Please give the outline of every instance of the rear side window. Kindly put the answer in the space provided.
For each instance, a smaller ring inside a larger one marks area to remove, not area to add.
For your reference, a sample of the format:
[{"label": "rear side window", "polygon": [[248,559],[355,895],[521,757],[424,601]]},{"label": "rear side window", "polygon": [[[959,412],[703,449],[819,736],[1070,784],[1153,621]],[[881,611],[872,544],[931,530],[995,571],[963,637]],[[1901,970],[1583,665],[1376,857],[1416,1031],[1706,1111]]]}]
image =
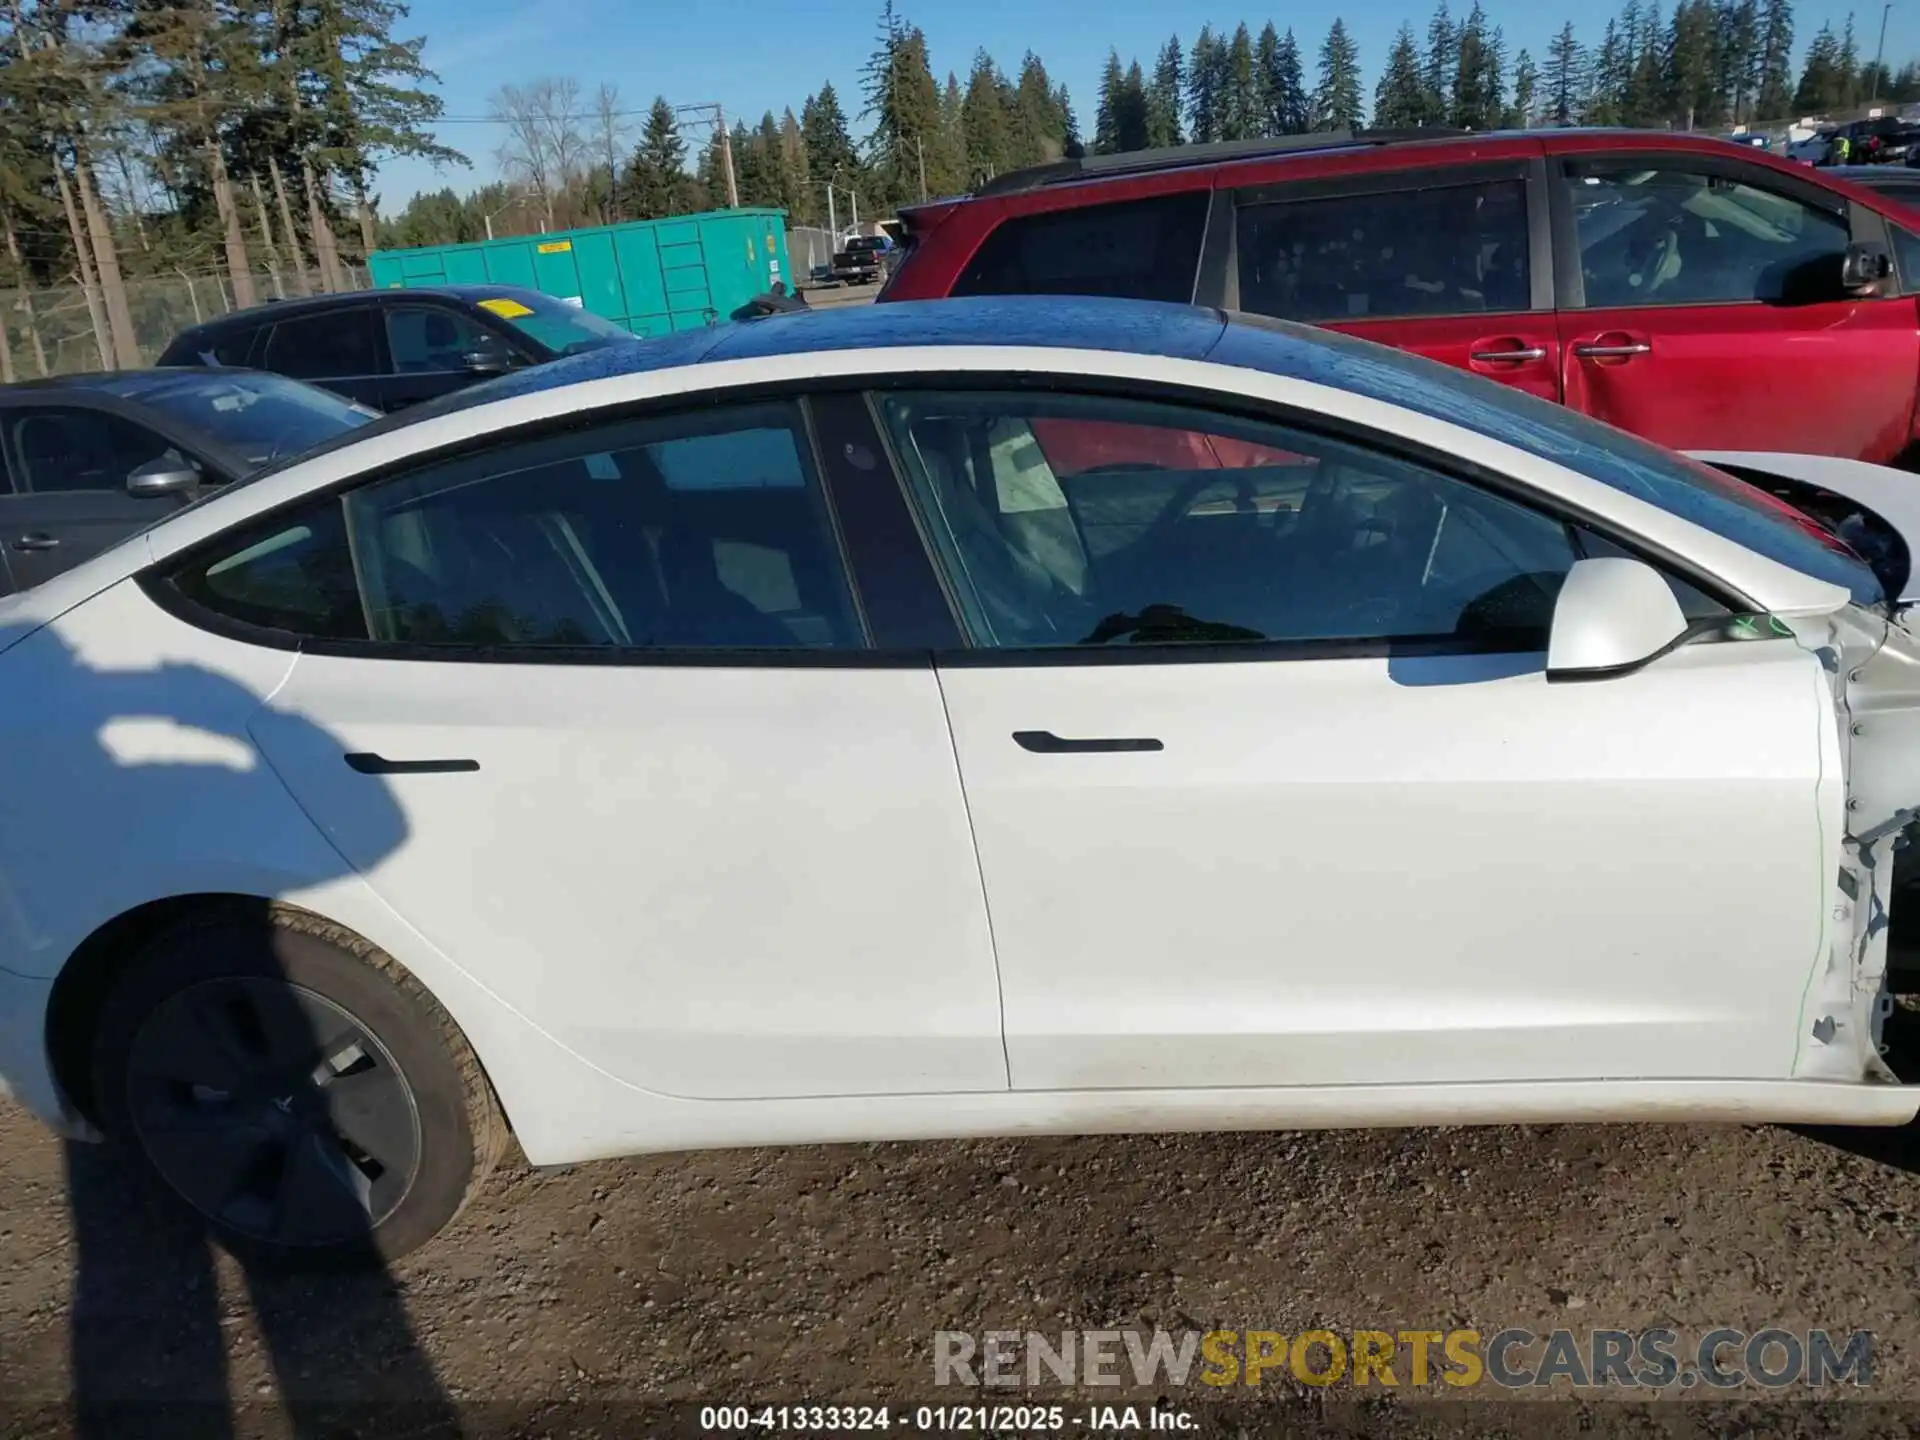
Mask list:
[{"label": "rear side window", "polygon": [[1527,310],[1531,303],[1526,196],[1523,181],[1513,180],[1243,205],[1238,214],[1236,243],[1242,311],[1309,323]]},{"label": "rear side window", "polygon": [[526,652],[554,647],[780,650],[860,648],[865,644],[799,413],[791,404],[766,403],[599,425],[541,439],[517,441],[380,480],[233,539],[175,572],[175,590],[218,615],[300,636]]},{"label": "rear side window", "polygon": [[282,321],[274,327],[262,359],[262,367],[293,378],[320,380],[371,375],[380,371],[374,312],[368,306],[356,306],[346,310],[329,312]]},{"label": "rear side window", "polygon": [[1104,296],[1187,303],[1192,299],[1210,195],[1206,190],[1008,218],[989,235],[952,289],[952,295],[1023,294],[1066,294]]}]

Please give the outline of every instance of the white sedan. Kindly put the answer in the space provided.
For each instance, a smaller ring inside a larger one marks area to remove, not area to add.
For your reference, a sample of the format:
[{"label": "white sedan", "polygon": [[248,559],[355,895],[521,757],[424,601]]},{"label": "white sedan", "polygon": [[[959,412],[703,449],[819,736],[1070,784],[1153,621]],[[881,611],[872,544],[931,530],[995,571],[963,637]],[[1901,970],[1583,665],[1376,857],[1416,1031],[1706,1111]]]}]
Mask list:
[{"label": "white sedan", "polygon": [[[449,1221],[513,1132],[535,1165],[693,1147],[1026,1133],[1655,1118],[1900,1125],[1920,1104],[1880,1057],[1891,848],[1920,795],[1920,649],[1900,618],[1911,591],[1900,476],[1865,465],[1731,455],[1711,469],[1489,382],[1344,337],[1185,307],[1028,297],[837,310],[724,327],[530,370],[387,422],[199,504],[0,609],[0,1064],[10,1093],[69,1134],[107,1136],[235,1245],[286,1258],[405,1252]],[[1854,545],[1728,471],[1854,496]]]}]

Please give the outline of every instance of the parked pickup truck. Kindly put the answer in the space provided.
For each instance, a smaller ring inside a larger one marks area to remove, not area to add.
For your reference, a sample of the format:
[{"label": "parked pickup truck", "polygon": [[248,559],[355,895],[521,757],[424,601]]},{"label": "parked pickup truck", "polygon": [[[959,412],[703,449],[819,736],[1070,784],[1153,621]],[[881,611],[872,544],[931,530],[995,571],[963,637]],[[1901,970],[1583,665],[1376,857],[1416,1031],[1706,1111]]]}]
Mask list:
[{"label": "parked pickup truck", "polygon": [[854,236],[832,257],[831,276],[835,282],[849,285],[875,283],[886,277],[893,253],[893,243],[887,235]]}]

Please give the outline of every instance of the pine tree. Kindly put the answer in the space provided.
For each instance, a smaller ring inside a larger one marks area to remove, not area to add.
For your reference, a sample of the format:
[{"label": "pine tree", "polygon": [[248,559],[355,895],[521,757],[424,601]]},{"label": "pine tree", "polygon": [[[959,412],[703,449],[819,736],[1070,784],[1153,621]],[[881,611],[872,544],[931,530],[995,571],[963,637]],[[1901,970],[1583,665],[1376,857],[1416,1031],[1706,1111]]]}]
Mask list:
[{"label": "pine tree", "polygon": [[1565,127],[1575,124],[1581,116],[1582,102],[1586,84],[1585,58],[1571,22],[1566,22],[1550,44],[1544,80],[1545,88],[1546,118],[1555,126]]},{"label": "pine tree", "polygon": [[1794,98],[1791,68],[1794,34],[1792,0],[1763,0],[1760,40],[1759,82],[1755,105],[1756,119],[1763,121],[1787,119]]},{"label": "pine tree", "polygon": [[1184,96],[1185,61],[1184,53],[1177,35],[1170,38],[1158,55],[1153,76],[1148,88],[1149,145],[1153,147],[1175,146],[1184,143],[1182,112]]},{"label": "pine tree", "polygon": [[1472,8],[1458,30],[1458,47],[1450,109],[1450,123],[1457,128],[1481,131],[1495,128],[1498,111],[1493,97],[1486,92],[1488,61],[1488,39],[1485,14],[1478,0],[1474,0]]},{"label": "pine tree", "polygon": [[885,0],[878,43],[863,72],[866,100],[865,114],[875,122],[868,142],[877,202],[892,205],[910,202],[930,192],[924,178],[929,146],[938,155],[940,93],[931,73],[924,33],[899,19],[891,0]]},{"label": "pine tree", "polygon": [[1276,28],[1270,20],[1263,27],[1254,45],[1254,84],[1257,106],[1255,133],[1265,137],[1277,136],[1285,133],[1279,124],[1276,100],[1279,76],[1279,36]]},{"label": "pine tree", "polygon": [[1096,154],[1111,154],[1120,151],[1119,119],[1125,76],[1117,51],[1110,48],[1097,95],[1093,150]]},{"label": "pine tree", "polygon": [[1428,112],[1425,84],[1420,58],[1411,26],[1403,23],[1388,56],[1376,93],[1373,110],[1373,124],[1384,129],[1416,128],[1424,123]]},{"label": "pine tree", "polygon": [[1716,9],[1716,27],[1719,39],[1717,84],[1721,104],[1735,123],[1749,122],[1754,118],[1752,104],[1758,86],[1760,62],[1760,21],[1758,0],[1721,0]]},{"label": "pine tree", "polygon": [[1024,55],[1017,81],[1010,93],[1010,162],[1017,167],[1057,160],[1063,155],[1067,137],[1067,122],[1061,92],[1057,91],[1039,57],[1030,51]]},{"label": "pine tree", "polygon": [[1425,71],[1428,119],[1422,123],[1445,124],[1450,111],[1459,51],[1459,37],[1450,15],[1446,0],[1441,0],[1428,26]]},{"label": "pine tree", "polygon": [[1849,13],[1845,23],[1840,51],[1836,59],[1838,104],[1842,108],[1851,108],[1857,104],[1861,93],[1859,56],[1855,37],[1853,15]]},{"label": "pine tree", "polygon": [[1335,18],[1320,52],[1319,81],[1314,98],[1315,128],[1322,130],[1358,129],[1362,124],[1364,113],[1357,49],[1341,18]]},{"label": "pine tree", "polygon": [[1245,23],[1240,23],[1227,45],[1220,104],[1219,140],[1234,140],[1256,138],[1262,133],[1264,108],[1259,89],[1252,37]]},{"label": "pine tree", "polygon": [[1268,86],[1276,134],[1305,134],[1312,127],[1311,100],[1306,90],[1302,60],[1294,32],[1290,28],[1280,37]]},{"label": "pine tree", "polygon": [[1008,114],[1002,98],[1003,81],[990,55],[983,49],[976,52],[962,104],[961,120],[966,159],[968,187],[975,188],[1009,168],[1010,135]]},{"label": "pine tree", "polygon": [[620,183],[622,211],[636,219],[654,219],[683,212],[686,198],[685,147],[673,108],[664,97],[657,97],[651,106],[639,144],[630,159]]},{"label": "pine tree", "polygon": [[849,125],[830,81],[802,104],[801,127],[812,176],[823,185],[830,182],[858,189],[862,168],[849,133]]},{"label": "pine tree", "polygon": [[1637,127],[1661,126],[1667,118],[1666,69],[1662,52],[1664,36],[1657,3],[1648,6],[1642,17],[1639,29],[1639,49],[1630,71],[1622,106],[1621,123]]},{"label": "pine tree", "polygon": [[1719,83],[1721,71],[1719,17],[1712,0],[1677,0],[1668,31],[1664,55],[1663,84],[1666,117],[1684,128],[1719,128],[1724,118],[1725,100]]},{"label": "pine tree", "polygon": [[1084,146],[1070,96],[1066,86],[1062,84],[1054,93],[1054,107],[1061,124],[1062,152],[1066,158],[1080,158],[1084,153]]},{"label": "pine tree", "polygon": [[1509,128],[1527,128],[1535,124],[1535,113],[1538,100],[1539,77],[1537,68],[1528,50],[1522,48],[1515,59],[1512,102],[1503,123]]},{"label": "pine tree", "polygon": [[1823,25],[1809,46],[1805,63],[1794,98],[1794,107],[1803,114],[1821,114],[1839,107],[1843,91],[1839,65],[1841,49],[1830,25]]},{"label": "pine tree", "polygon": [[1215,35],[1210,26],[1203,25],[1195,41],[1188,68],[1187,83],[1188,88],[1187,107],[1190,136],[1195,143],[1209,143],[1225,138],[1223,127],[1226,122],[1225,97],[1228,61],[1226,42]]}]

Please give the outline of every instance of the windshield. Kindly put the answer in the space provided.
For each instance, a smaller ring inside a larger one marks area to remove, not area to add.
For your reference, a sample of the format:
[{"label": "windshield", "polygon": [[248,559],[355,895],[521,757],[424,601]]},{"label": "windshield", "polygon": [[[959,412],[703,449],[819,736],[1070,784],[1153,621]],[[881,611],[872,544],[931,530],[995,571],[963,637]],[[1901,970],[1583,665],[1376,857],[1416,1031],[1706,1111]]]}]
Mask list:
[{"label": "windshield", "polygon": [[1251,316],[1238,316],[1208,358],[1260,368],[1258,330],[1281,330],[1313,337],[1315,352],[1300,369],[1303,376],[1448,421],[1552,461],[1629,494],[1802,573],[1843,586],[1858,605],[1875,605],[1887,599],[1883,586],[1865,560],[1835,534],[1795,508],[1742,480],[1582,415],[1566,407],[1437,363],[1345,336]]},{"label": "windshield", "polygon": [[637,337],[618,325],[575,305],[529,290],[508,296],[495,296],[478,300],[478,307],[506,320],[557,356],[577,354],[614,344],[635,342]]},{"label": "windshield", "polygon": [[377,419],[376,412],[318,388],[277,375],[249,372],[211,371],[173,375],[127,392],[130,398],[164,412],[203,433],[246,464],[250,471],[309,449]]}]

